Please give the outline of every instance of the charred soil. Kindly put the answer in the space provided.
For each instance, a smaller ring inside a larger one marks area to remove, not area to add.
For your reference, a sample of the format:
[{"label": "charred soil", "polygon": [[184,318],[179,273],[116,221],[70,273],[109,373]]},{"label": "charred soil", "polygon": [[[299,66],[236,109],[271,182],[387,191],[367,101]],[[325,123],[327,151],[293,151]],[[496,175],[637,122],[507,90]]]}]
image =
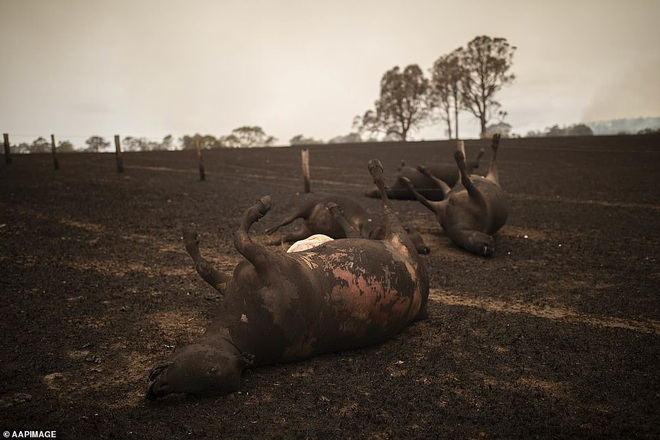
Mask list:
[{"label": "charred soil", "polygon": [[[457,249],[443,234],[432,213],[414,201],[391,201],[402,221],[416,226],[432,250],[425,259],[431,279],[430,316],[380,346],[317,357],[308,361],[246,370],[240,392],[217,398],[173,397],[150,403],[144,397],[150,367],[201,334],[211,320],[220,298],[195,272],[181,242],[181,228],[192,225],[200,233],[202,253],[220,268],[229,272],[241,259],[230,239],[244,210],[264,194],[273,197],[274,209],[251,230],[256,240],[264,240],[264,232],[303,198],[299,148],[205,151],[206,182],[199,181],[195,152],[124,153],[124,173],[116,173],[114,154],[60,154],[60,169],[54,172],[50,155],[13,156],[13,164],[0,163],[0,423],[1,431],[56,430],[58,438],[556,438],[660,438],[660,233],[660,194],[658,187],[660,136],[502,140],[498,159],[501,181],[510,203],[509,221],[497,235],[495,256],[486,260]],[[408,164],[452,161],[453,142],[424,142],[310,146],[312,192],[353,196],[377,216],[380,201],[363,196],[373,186],[366,165],[370,158],[382,159],[388,183],[402,159]],[[482,147],[488,149],[489,141],[467,141],[468,157]]]}]

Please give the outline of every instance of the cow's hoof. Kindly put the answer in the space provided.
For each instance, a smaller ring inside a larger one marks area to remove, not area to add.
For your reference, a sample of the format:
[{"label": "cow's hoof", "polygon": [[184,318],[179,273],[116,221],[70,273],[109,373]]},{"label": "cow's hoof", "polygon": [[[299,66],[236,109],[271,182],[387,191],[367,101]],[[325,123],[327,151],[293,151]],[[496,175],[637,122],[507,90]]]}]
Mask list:
[{"label": "cow's hoof", "polygon": [[259,199],[253,206],[248,209],[247,213],[247,219],[251,222],[255,222],[265,216],[267,212],[271,209],[272,206],[271,197],[267,195]]},{"label": "cow's hoof", "polygon": [[173,363],[170,361],[165,361],[157,364],[153,367],[149,374],[148,381],[152,382],[168,367]]},{"label": "cow's hoof", "polygon": [[368,166],[369,171],[373,176],[374,172],[383,173],[384,169],[384,168],[381,161],[377,159],[374,159],[369,161]]},{"label": "cow's hoof", "polygon": [[167,362],[162,362],[154,366],[149,374],[148,381],[149,379],[149,384],[147,388],[145,396],[147,400],[154,401],[163,396],[168,394],[168,385],[162,382],[160,375],[173,363],[169,361],[165,361]]},{"label": "cow's hoof", "polygon": [[272,205],[272,201],[270,196],[266,195],[261,198],[257,203],[261,206],[259,207],[259,211],[262,215],[264,215],[271,209]]},{"label": "cow's hoof", "polygon": [[185,227],[182,232],[183,239],[186,244],[190,243],[194,243],[199,244],[199,238],[197,233],[195,230]]}]

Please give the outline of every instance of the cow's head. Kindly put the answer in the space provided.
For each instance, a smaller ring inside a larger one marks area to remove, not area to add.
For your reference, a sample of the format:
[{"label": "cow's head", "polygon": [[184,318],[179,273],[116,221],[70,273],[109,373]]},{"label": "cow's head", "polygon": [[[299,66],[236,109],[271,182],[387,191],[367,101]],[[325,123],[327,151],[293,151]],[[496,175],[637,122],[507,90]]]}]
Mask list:
[{"label": "cow's head", "polygon": [[147,399],[154,400],[173,393],[183,393],[201,396],[220,395],[231,393],[239,388],[242,371],[248,362],[233,344],[227,342],[226,344],[207,344],[199,343],[186,346],[176,353],[172,360],[156,365],[152,370],[149,376],[149,384],[146,395]]}]

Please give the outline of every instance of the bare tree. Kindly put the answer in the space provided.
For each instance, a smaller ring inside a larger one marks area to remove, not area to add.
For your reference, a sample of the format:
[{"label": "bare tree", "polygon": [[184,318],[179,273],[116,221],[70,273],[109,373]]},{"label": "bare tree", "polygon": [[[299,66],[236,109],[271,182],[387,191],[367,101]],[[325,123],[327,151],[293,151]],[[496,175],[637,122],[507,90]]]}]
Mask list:
[{"label": "bare tree", "polygon": [[478,36],[468,43],[467,47],[459,49],[457,53],[460,58],[460,63],[464,73],[461,82],[461,97],[464,107],[480,120],[481,137],[486,135],[487,125],[495,111],[501,107],[500,103],[495,100],[495,94],[505,85],[512,83],[515,78],[514,74],[508,73],[512,65],[512,60],[516,47],[510,45],[505,38],[493,38],[486,36]]},{"label": "bare tree", "polygon": [[463,69],[460,63],[460,48],[447,55],[443,56],[436,60],[431,70],[431,89],[434,107],[439,110],[440,119],[447,123],[447,133],[449,138],[452,139],[452,116],[455,126],[455,137],[459,139],[459,126],[458,115],[461,108],[461,91],[460,86],[461,80],[464,75]]},{"label": "bare tree", "polygon": [[432,105],[430,104],[429,82],[418,65],[409,65],[403,71],[397,66],[386,72],[381,79],[381,85],[380,98],[375,101],[375,108],[364,113],[361,119],[360,131],[374,133],[384,133],[387,139],[392,137],[405,141],[408,137],[410,132],[419,128],[430,119]]}]

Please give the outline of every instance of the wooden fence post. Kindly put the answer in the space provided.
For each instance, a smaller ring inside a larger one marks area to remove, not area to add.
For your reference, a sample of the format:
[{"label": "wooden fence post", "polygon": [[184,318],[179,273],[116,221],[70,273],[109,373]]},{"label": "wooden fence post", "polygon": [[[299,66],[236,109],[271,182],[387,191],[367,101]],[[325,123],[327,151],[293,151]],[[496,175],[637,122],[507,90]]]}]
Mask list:
[{"label": "wooden fence post", "polygon": [[309,151],[307,148],[303,148],[301,151],[302,168],[304,183],[304,193],[310,193],[310,180],[309,157]]},{"label": "wooden fence post", "polygon": [[51,134],[51,144],[52,150],[53,162],[54,170],[59,170],[59,164],[56,152],[56,146],[54,134]]},{"label": "wooden fence post", "polygon": [[12,160],[10,152],[9,136],[8,132],[3,134],[4,140],[4,148],[5,160],[7,164],[12,164]]},{"label": "wooden fence post", "polygon": [[205,172],[202,153],[201,144],[201,137],[197,136],[199,137],[196,137],[196,145],[198,156],[198,165],[199,169],[200,181],[205,181]]},{"label": "wooden fence post", "polygon": [[116,156],[117,172],[120,173],[124,172],[123,161],[121,147],[120,139],[119,135],[114,135],[114,139],[116,150]]}]

